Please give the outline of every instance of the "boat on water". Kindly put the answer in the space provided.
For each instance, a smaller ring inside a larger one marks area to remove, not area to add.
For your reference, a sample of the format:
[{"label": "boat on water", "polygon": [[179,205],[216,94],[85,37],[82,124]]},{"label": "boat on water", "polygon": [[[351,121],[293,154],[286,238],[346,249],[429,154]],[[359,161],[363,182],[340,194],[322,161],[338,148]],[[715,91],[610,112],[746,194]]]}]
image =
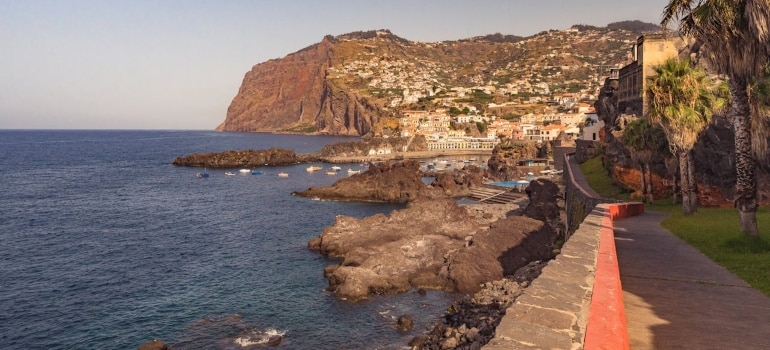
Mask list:
[{"label": "boat on water", "polygon": [[279,172],[278,175],[278,177],[287,177],[290,175],[287,173],[283,172]]},{"label": "boat on water", "polygon": [[341,169],[341,167],[337,166],[332,166],[331,169],[335,171],[340,171]]},{"label": "boat on water", "polygon": [[247,169],[243,168],[245,169],[240,169],[239,172],[242,173],[250,173],[251,170],[249,169]]},{"label": "boat on water", "polygon": [[360,170],[354,170],[349,168],[347,171],[348,174],[356,174],[360,173]]},{"label": "boat on water", "polygon": [[197,174],[196,172],[196,177],[199,178],[208,178],[209,176],[209,174],[205,172],[201,173],[202,172],[198,172]]},{"label": "boat on water", "polygon": [[325,172],[328,175],[337,175],[338,173],[337,171],[333,169],[330,169]]},{"label": "boat on water", "polygon": [[262,171],[256,170],[252,170],[251,173],[251,175],[262,175],[263,173]]},{"label": "boat on water", "polygon": [[318,166],[311,166],[306,169],[309,172],[319,171],[322,170],[322,167]]},{"label": "boat on water", "polygon": [[226,174],[224,175],[229,176],[235,176],[236,174],[234,172],[228,171],[224,173]]}]

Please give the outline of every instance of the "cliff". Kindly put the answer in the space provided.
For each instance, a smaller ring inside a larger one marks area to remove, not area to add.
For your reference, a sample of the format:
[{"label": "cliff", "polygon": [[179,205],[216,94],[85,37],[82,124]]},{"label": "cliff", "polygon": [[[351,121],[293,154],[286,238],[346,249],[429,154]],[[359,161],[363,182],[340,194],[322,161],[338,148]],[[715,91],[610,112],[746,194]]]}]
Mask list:
[{"label": "cliff", "polygon": [[[396,117],[401,109],[429,109],[441,107],[447,99],[459,99],[486,113],[489,103],[519,102],[522,98],[506,92],[515,85],[549,84],[549,92],[564,93],[579,88],[585,91],[596,91],[595,82],[587,77],[597,74],[594,67],[623,63],[627,58],[627,43],[635,39],[640,33],[622,29],[591,27],[573,31],[548,31],[526,38],[509,35],[496,34],[452,41],[425,43],[400,38],[387,30],[357,32],[336,36],[327,35],[318,43],[284,57],[257,64],[245,75],[241,87],[229,106],[225,119],[216,129],[220,131],[258,131],[349,135],[386,134],[398,128]],[[482,86],[488,91],[483,99],[476,99],[472,93]]]},{"label": "cliff", "polygon": [[376,106],[354,92],[340,88],[327,78],[326,70],[333,65],[334,47],[331,38],[325,37],[321,42],[281,59],[272,60],[255,65],[245,76],[240,89],[228,109],[225,121],[215,129],[219,131],[280,131],[313,132],[341,135],[361,135],[369,133],[383,112]]}]

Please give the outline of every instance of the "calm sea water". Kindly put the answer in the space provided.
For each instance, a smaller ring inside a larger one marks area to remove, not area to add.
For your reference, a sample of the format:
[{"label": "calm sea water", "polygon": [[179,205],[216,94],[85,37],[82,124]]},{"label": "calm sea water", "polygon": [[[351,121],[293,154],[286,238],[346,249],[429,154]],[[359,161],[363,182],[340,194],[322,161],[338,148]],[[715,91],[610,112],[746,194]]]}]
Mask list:
[{"label": "calm sea water", "polygon": [[[239,149],[290,148],[302,153],[319,151],[322,145],[351,138],[195,131],[0,131],[0,349],[133,349],[156,337],[176,349],[243,349],[235,340],[256,342],[267,333],[284,333],[283,349],[390,349],[403,347],[410,338],[431,325],[451,302],[452,296],[434,291],[423,297],[413,292],[354,303],[339,300],[324,290],[327,285],[322,269],[333,262],[306,248],[307,241],[321,233],[340,214],[362,217],[401,208],[393,205],[317,201],[290,196],[290,192],[332,183],[338,176],[307,172],[307,164],[263,168],[264,175],[224,176],[225,170],[209,169],[210,179],[198,179],[193,175],[201,169],[170,166],[174,157],[191,153]],[[400,334],[394,327],[395,316],[410,314],[415,320],[415,334]],[[280,171],[290,173],[289,178],[277,178]]]}]

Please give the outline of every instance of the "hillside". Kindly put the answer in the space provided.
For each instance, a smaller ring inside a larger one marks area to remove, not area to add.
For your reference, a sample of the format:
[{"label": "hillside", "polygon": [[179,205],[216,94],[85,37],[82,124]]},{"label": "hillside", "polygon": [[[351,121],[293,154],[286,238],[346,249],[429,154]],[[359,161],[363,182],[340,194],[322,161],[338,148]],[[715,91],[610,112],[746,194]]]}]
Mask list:
[{"label": "hillside", "polygon": [[609,66],[618,67],[627,63],[631,45],[646,27],[636,22],[618,22],[606,27],[574,26],[568,30],[550,30],[525,38],[509,35],[495,34],[459,40],[427,43],[410,41],[385,30],[365,31],[325,37],[318,43],[281,58],[257,64],[245,76],[241,87],[228,109],[225,121],[216,128],[222,131],[267,131],[362,135],[380,132],[389,118],[396,117],[403,109],[428,109],[454,106],[460,103],[474,106],[483,113],[487,111],[489,103],[519,103],[537,96],[547,99],[556,94],[571,94],[589,99],[593,98],[603,82],[603,77]]}]

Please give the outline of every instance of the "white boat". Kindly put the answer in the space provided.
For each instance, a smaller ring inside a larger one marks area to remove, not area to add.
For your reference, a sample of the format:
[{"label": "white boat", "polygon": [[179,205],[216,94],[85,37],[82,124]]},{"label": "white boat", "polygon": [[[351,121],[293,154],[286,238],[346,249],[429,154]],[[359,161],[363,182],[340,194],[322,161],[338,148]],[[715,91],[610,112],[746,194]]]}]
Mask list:
[{"label": "white boat", "polygon": [[356,174],[360,173],[360,170],[354,170],[349,168],[347,171],[348,174]]},{"label": "white boat", "polygon": [[279,174],[278,172],[278,177],[288,177],[289,175],[289,174],[284,172],[280,172]]},{"label": "white boat", "polygon": [[322,170],[322,167],[318,166],[311,166],[306,169],[309,172],[319,171]]},{"label": "white boat", "polygon": [[330,169],[325,172],[328,175],[337,175],[337,171],[333,169]]},{"label": "white boat", "polygon": [[234,172],[228,171],[224,173],[226,174],[224,175],[229,176],[235,176],[236,174]]},{"label": "white boat", "polygon": [[331,169],[335,171],[340,171],[341,169],[341,167],[337,166],[332,166]]},{"label": "white boat", "polygon": [[249,169],[240,169],[239,172],[242,173],[250,173],[251,170]]}]

